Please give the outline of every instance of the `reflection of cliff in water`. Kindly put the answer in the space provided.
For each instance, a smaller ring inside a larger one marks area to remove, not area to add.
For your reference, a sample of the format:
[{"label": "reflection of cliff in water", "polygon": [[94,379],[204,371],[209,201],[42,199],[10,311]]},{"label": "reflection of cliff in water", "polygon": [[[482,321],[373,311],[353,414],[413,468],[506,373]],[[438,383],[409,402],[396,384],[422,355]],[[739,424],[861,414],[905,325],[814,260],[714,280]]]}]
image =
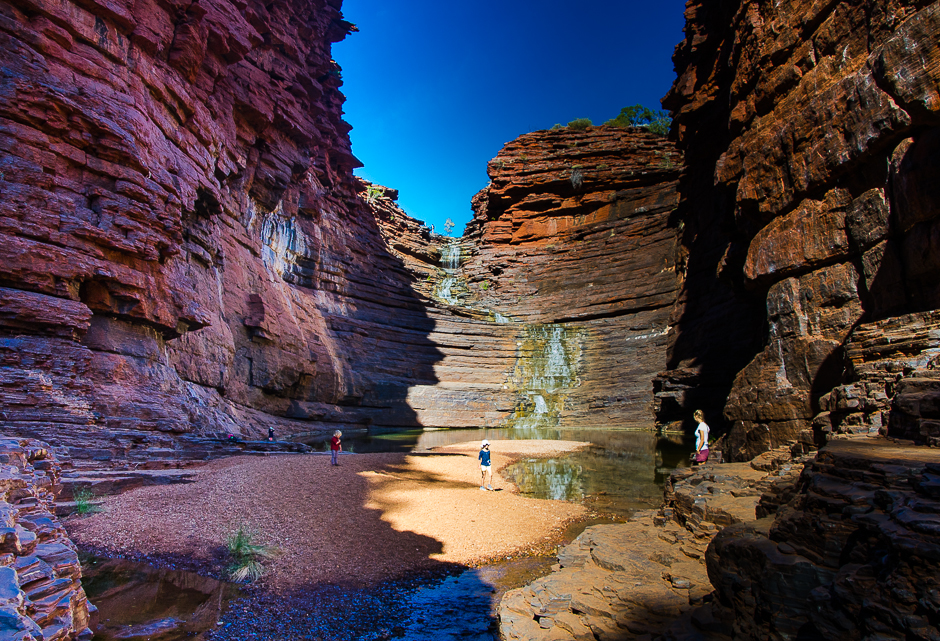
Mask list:
[{"label": "reflection of cliff in water", "polygon": [[517,462],[503,470],[502,474],[514,482],[522,494],[536,498],[581,502],[596,511],[619,517],[626,517],[636,510],[657,508],[662,502],[664,481],[671,470],[688,462],[689,444],[660,438],[649,432],[601,432],[588,448],[559,458],[543,459],[533,458]]},{"label": "reflection of cliff in water", "polygon": [[203,638],[202,633],[215,627],[225,606],[238,590],[237,586],[190,572],[160,568],[124,560],[85,557],[82,564],[83,570],[82,584],[89,599],[98,609],[100,622],[94,637],[95,641],[158,639],[162,641]]}]

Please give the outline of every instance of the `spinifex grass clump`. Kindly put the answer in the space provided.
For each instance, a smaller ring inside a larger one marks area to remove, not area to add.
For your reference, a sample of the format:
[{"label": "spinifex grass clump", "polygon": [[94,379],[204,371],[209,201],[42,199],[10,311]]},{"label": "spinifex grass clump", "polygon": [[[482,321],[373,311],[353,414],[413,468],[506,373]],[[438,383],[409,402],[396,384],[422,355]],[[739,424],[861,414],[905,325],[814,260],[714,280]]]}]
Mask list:
[{"label": "spinifex grass clump", "polygon": [[74,512],[80,515],[86,515],[100,511],[100,507],[94,504],[95,495],[90,488],[84,487],[75,490],[73,494]]},{"label": "spinifex grass clump", "polygon": [[263,576],[264,568],[259,559],[264,558],[269,558],[275,555],[275,548],[255,543],[256,533],[244,526],[239,526],[237,530],[229,534],[226,538],[226,546],[233,562],[228,568],[231,578],[236,581],[247,581],[252,582]]}]

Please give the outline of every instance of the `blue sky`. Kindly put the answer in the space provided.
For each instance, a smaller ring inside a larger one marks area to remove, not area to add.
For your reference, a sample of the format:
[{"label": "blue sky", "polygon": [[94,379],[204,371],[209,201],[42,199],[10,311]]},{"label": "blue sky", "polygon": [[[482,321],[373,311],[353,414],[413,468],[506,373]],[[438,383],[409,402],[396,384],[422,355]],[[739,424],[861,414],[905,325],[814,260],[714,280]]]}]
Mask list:
[{"label": "blue sky", "polygon": [[411,215],[432,225],[442,234],[446,217],[456,222],[455,236],[471,218],[470,198],[487,184],[486,163],[508,142],[521,134],[587,116],[597,125],[617,115],[622,107],[638,103],[655,109],[675,78],[670,55],[682,37],[684,0],[644,2],[608,0],[559,1],[483,0],[447,2],[424,0],[344,0],[342,13],[361,30],[333,46],[333,56],[343,69],[346,121],[350,123],[353,152],[366,166],[355,172],[364,178],[400,190],[399,204]]}]

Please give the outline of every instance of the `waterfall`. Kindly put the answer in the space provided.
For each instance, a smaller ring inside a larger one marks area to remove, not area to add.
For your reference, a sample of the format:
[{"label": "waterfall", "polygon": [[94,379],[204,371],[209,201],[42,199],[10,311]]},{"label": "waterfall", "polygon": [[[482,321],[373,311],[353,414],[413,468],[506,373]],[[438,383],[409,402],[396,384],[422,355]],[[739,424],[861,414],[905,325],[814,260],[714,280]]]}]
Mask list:
[{"label": "waterfall", "polygon": [[441,248],[441,260],[442,268],[449,274],[455,273],[459,268],[461,253],[461,247],[455,242],[446,245]]},{"label": "waterfall", "polygon": [[509,382],[520,394],[507,425],[517,428],[539,428],[558,426],[563,409],[566,391],[578,385],[577,366],[581,351],[581,333],[556,324],[526,326],[517,354],[516,364]]},{"label": "waterfall", "polygon": [[441,257],[441,266],[445,273],[444,277],[434,290],[433,296],[440,301],[450,305],[457,305],[459,301],[455,290],[459,282],[457,275],[460,266],[461,250],[460,246],[455,241],[443,246],[440,251]]},{"label": "waterfall", "polygon": [[[465,300],[470,293],[464,280],[459,276],[462,251],[458,242],[452,241],[440,248],[440,263],[443,274],[440,281],[433,287],[431,296],[436,300],[451,306],[459,306],[465,309],[480,313],[486,319],[499,324],[508,324],[514,322],[512,318],[495,311],[473,304],[472,299],[469,301]],[[463,296],[465,301],[460,301]]]}]

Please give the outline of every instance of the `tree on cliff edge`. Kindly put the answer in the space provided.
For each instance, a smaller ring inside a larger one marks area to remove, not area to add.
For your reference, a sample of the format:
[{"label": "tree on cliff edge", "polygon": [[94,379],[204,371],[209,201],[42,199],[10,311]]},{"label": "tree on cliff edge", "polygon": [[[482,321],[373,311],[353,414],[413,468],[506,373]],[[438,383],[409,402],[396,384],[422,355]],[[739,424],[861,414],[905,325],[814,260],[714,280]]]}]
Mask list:
[{"label": "tree on cliff edge", "polygon": [[652,133],[665,136],[669,130],[672,120],[668,112],[650,109],[641,105],[635,105],[624,107],[616,118],[606,121],[605,125],[621,127],[643,127]]}]

